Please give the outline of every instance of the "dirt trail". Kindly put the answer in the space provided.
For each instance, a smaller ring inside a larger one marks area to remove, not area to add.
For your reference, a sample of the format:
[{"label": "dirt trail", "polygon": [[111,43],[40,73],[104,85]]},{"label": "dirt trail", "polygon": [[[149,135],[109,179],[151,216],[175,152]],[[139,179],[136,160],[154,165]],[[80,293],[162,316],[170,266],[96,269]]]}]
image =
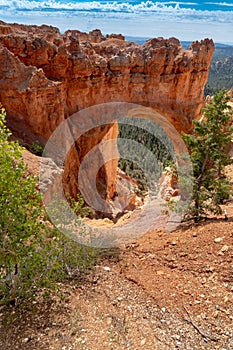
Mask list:
[{"label": "dirt trail", "polygon": [[9,326],[2,326],[0,330],[0,348],[6,350],[20,349],[25,350],[84,350],[123,349],[170,350],[233,349],[233,211],[230,204],[227,208],[229,217],[227,221],[222,218],[210,220],[198,226],[185,227],[173,233],[168,234],[161,231],[152,231],[132,244],[122,247],[117,256],[102,261],[81,283],[76,281],[65,286],[70,300],[57,306],[53,306],[48,309],[41,306],[39,313],[26,315]]}]

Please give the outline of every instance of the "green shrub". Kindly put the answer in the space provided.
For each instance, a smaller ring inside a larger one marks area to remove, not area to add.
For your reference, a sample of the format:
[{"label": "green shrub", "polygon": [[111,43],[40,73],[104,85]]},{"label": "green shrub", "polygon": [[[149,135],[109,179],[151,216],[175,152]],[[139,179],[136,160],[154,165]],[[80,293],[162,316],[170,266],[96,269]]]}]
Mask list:
[{"label": "green shrub", "polygon": [[29,148],[30,151],[34,154],[40,156],[42,156],[44,149],[44,145],[41,144],[37,142],[33,142]]},{"label": "green shrub", "polygon": [[[28,304],[28,301],[35,298],[42,290],[46,296],[51,288],[56,289],[58,282],[71,277],[80,276],[88,268],[93,266],[97,252],[97,250],[79,245],[62,234],[58,231],[46,220],[46,216],[43,209],[40,194],[36,189],[37,179],[27,173],[26,167],[22,159],[21,153],[22,149],[17,142],[9,141],[10,131],[6,128],[5,121],[6,112],[0,105],[0,227],[0,305],[23,305]],[[73,203],[77,210],[78,204]]]}]

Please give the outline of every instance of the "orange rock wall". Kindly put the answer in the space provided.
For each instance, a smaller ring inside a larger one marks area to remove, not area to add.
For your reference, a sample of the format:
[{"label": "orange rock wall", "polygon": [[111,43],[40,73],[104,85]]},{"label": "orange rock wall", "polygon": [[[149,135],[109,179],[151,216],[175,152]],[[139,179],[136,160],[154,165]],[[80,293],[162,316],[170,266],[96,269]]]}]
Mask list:
[{"label": "orange rock wall", "polygon": [[[190,131],[192,127],[192,120],[200,115],[200,111],[203,104],[204,86],[207,80],[210,62],[214,48],[212,40],[207,39],[192,44],[189,50],[185,50],[174,37],[167,40],[160,38],[149,40],[143,45],[125,41],[121,35],[111,35],[104,37],[99,30],[95,30],[88,34],[70,30],[61,35],[57,28],[49,26],[29,26],[0,22],[0,100],[6,108],[10,123],[19,127],[23,124],[25,133],[29,132],[47,139],[59,124],[67,117],[79,110],[99,103],[115,101],[136,103],[152,107],[167,117],[179,131]],[[116,180],[115,163],[106,166],[107,180],[107,195],[113,193]],[[104,134],[116,135],[118,125],[114,124],[114,131],[109,133],[109,127],[100,133],[98,131],[86,150],[92,147],[102,139]],[[77,170],[77,160],[76,165],[66,173],[66,179],[71,178]],[[71,187],[78,186],[74,182]]]}]

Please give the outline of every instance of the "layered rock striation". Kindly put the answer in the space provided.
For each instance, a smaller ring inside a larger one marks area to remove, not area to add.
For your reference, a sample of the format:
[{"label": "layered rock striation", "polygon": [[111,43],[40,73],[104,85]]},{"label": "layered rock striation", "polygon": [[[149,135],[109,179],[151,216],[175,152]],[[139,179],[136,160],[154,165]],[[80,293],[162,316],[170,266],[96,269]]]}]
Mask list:
[{"label": "layered rock striation", "polygon": [[[203,105],[204,87],[207,80],[210,63],[214,47],[212,40],[206,39],[200,42],[194,42],[189,49],[185,50],[175,38],[166,39],[160,38],[149,40],[143,45],[125,41],[122,35],[113,35],[103,36],[99,30],[94,30],[88,34],[75,30],[69,30],[62,35],[57,28],[45,25],[39,26],[29,26],[0,22],[0,100],[6,108],[10,124],[18,130],[22,127],[25,133],[36,135],[46,141],[59,124],[75,112],[93,105],[108,102],[129,102],[151,107],[164,115],[179,130],[190,131],[192,127],[192,120],[200,115],[200,111]],[[85,154],[105,137],[111,138],[117,134],[117,124],[95,129],[95,135],[89,139],[87,147],[83,146],[83,140],[77,142],[79,154],[74,150],[70,152],[65,173],[65,182],[68,190],[74,194],[78,187],[75,175],[81,159]],[[102,173],[109,174],[105,178],[105,196],[113,197],[116,180],[116,160],[108,164]]]}]

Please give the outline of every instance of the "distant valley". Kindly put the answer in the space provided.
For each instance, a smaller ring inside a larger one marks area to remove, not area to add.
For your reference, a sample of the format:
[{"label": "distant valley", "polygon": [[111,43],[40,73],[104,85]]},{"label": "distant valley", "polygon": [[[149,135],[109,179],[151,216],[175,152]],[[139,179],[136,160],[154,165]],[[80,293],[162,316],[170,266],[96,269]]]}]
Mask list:
[{"label": "distant valley", "polygon": [[233,88],[233,46],[231,46],[216,44],[215,49],[211,63],[208,81],[205,88],[205,95],[211,95],[218,91],[222,88],[231,89]]}]

